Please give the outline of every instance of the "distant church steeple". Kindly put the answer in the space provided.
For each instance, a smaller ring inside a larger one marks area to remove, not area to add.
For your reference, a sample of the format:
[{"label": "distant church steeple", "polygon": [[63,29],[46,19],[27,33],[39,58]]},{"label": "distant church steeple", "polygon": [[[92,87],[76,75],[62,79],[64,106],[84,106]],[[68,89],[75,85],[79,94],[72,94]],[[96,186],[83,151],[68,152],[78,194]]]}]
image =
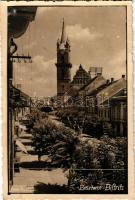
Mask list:
[{"label": "distant church steeple", "polygon": [[59,42],[64,43],[65,43],[66,38],[65,25],[64,18],[63,18],[62,31],[61,37],[61,41]]},{"label": "distant church steeple", "polygon": [[70,88],[71,76],[71,70],[72,64],[70,62],[70,43],[68,38],[66,38],[65,23],[63,18],[62,28],[61,37],[61,38],[57,40],[57,61],[56,65],[57,69],[57,95],[60,96],[64,95],[69,89]]}]

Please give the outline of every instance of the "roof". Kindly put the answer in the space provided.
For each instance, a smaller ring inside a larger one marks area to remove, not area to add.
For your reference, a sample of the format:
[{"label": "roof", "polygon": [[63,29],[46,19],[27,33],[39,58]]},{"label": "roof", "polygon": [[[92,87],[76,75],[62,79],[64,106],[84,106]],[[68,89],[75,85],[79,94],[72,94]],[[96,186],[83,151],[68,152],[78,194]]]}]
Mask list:
[{"label": "roof", "polygon": [[100,86],[90,93],[89,95],[94,96],[95,96],[101,91],[107,87],[111,84],[113,83],[110,82],[108,83],[106,83]]},{"label": "roof", "polygon": [[97,96],[98,104],[99,104],[103,103],[114,96],[115,96],[123,90],[126,89],[126,80],[123,78],[120,79],[116,81],[115,81],[107,87],[105,87],[105,88],[98,92],[96,96]]},{"label": "roof", "polygon": [[86,89],[84,88],[86,87],[94,81],[97,77],[97,76],[93,78],[87,83],[87,84],[82,87],[81,87],[79,91]]},{"label": "roof", "polygon": [[69,90],[68,89],[67,93],[69,96],[74,96],[78,93],[79,89],[79,87],[72,85],[74,86],[71,86]]},{"label": "roof", "polygon": [[8,17],[9,25],[8,27],[10,35],[11,35],[15,38],[19,38],[20,36],[24,34],[29,24],[29,22],[33,21],[35,18],[37,8],[36,6],[24,7],[17,6],[15,7],[9,7],[8,12]]},{"label": "roof", "polygon": [[84,86],[78,91],[81,92],[85,91],[85,95],[88,95],[96,89],[105,84],[106,83],[106,79],[101,75],[98,75],[96,76],[89,81],[87,85]]},{"label": "roof", "polygon": [[13,99],[14,101],[18,101],[25,100],[29,99],[29,96],[14,86],[12,85],[8,86],[10,87],[9,92],[9,98]]}]

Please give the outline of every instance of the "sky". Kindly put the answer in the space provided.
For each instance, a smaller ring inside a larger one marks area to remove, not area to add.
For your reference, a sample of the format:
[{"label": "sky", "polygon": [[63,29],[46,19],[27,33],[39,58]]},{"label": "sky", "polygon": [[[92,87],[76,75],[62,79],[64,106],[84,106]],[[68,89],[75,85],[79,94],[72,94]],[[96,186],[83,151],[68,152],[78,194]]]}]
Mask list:
[{"label": "sky", "polygon": [[23,54],[27,55],[29,53],[32,57],[32,63],[14,63],[14,84],[22,84],[22,90],[31,96],[52,96],[56,95],[57,91],[56,62],[56,45],[57,39],[61,37],[62,22],[64,17],[66,28],[66,34],[70,40],[71,48],[72,78],[81,63],[86,72],[91,67],[103,67],[103,76],[107,79],[113,77],[117,79],[121,78],[121,75],[126,73],[126,8],[121,6],[102,6],[100,7],[39,7],[36,14],[35,21],[31,22],[27,30],[23,36],[15,40],[18,46],[18,54]]}]

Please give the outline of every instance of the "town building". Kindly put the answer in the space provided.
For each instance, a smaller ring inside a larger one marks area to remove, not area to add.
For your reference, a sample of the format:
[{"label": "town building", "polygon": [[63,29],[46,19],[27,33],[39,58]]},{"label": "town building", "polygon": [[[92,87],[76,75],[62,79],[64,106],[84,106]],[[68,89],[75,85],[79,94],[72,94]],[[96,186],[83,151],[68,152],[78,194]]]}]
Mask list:
[{"label": "town building", "polygon": [[126,107],[127,103],[126,86],[127,83],[124,75],[122,75],[121,79],[120,79],[116,81],[112,80],[112,82],[109,86],[98,92],[96,96],[97,106],[97,120],[98,122],[102,122],[104,131],[105,133],[105,131],[114,136],[126,136],[127,130],[126,126],[127,118],[127,111]]},{"label": "town building", "polygon": [[75,74],[71,83],[71,86],[75,87],[79,89],[88,84],[91,79],[91,77],[89,73],[85,70],[81,64],[80,64],[79,68],[76,72],[76,74]]},{"label": "town building", "polygon": [[28,96],[24,94],[24,93],[13,86],[13,62],[15,58],[21,59],[24,56],[14,56],[18,48],[14,41],[14,38],[18,38],[22,36],[26,31],[29,25],[29,23],[35,19],[35,15],[36,13],[37,7],[33,6],[34,7],[12,7],[12,6],[8,8],[8,61],[7,65],[8,77],[8,109],[7,113],[8,117],[8,131],[7,135],[8,143],[8,188],[10,192],[11,187],[13,184],[13,179],[15,167],[14,168],[15,162],[15,121],[18,116],[19,113],[24,111],[25,107],[27,107]]},{"label": "town building", "polygon": [[89,91],[85,97],[84,100],[86,101],[85,106],[86,104],[86,110],[85,110],[88,116],[90,121],[94,121],[95,119],[97,122],[97,94],[101,91],[107,87],[111,84],[113,83],[109,80],[105,80],[107,81],[103,84],[102,84],[98,87],[92,91]]}]

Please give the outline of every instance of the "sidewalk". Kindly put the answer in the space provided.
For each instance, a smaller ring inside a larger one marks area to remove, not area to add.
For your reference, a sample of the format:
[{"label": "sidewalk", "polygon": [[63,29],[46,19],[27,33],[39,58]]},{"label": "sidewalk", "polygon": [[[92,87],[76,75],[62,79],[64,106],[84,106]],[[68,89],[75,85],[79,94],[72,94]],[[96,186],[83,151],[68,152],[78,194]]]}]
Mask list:
[{"label": "sidewalk", "polygon": [[32,139],[32,135],[31,134],[26,132],[22,132],[19,138],[20,142],[22,142],[25,146],[28,152],[28,154],[23,153],[18,147],[18,152],[16,153],[17,157],[20,157],[20,172],[14,174],[13,185],[10,192],[13,193],[34,193],[37,185],[49,185],[47,184],[56,185],[67,185],[68,180],[65,174],[66,173],[62,171],[64,170],[59,168],[55,169],[46,169],[46,164],[47,163],[43,162],[41,164],[38,162],[38,158],[34,151],[33,147],[31,146],[32,142],[31,137]]}]

